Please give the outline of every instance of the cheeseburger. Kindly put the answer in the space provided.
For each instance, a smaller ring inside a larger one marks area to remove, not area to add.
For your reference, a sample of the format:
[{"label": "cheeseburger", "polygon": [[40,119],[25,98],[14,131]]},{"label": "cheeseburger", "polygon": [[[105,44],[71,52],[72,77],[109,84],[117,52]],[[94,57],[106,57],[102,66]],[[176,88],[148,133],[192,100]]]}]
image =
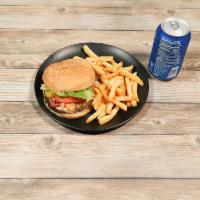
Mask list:
[{"label": "cheeseburger", "polygon": [[45,105],[52,111],[58,115],[62,117],[72,119],[81,117],[87,114],[91,109],[91,103],[94,96],[93,88],[92,87],[94,83],[95,79],[95,73],[90,63],[83,59],[70,59],[62,61],[50,65],[45,69],[42,78],[44,84],[42,84],[41,89],[43,90]]}]

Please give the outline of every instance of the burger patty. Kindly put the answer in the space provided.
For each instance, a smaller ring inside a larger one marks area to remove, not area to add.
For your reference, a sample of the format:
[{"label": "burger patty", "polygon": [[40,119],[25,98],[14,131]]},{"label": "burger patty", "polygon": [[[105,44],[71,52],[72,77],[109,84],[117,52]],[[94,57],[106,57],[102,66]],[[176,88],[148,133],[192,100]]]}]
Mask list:
[{"label": "burger patty", "polygon": [[49,107],[57,112],[62,113],[72,114],[73,113],[79,112],[87,108],[90,108],[91,106],[92,101],[86,101],[79,103],[61,103],[57,106],[55,107],[51,107],[49,103],[49,99],[46,98],[47,104],[48,102]]},{"label": "burger patty", "polygon": [[86,101],[83,103],[70,103],[66,104],[62,103],[58,106],[56,108],[57,111],[63,112],[69,114],[75,113],[83,110],[90,107],[91,105],[91,101],[89,102],[90,101],[86,102]]}]

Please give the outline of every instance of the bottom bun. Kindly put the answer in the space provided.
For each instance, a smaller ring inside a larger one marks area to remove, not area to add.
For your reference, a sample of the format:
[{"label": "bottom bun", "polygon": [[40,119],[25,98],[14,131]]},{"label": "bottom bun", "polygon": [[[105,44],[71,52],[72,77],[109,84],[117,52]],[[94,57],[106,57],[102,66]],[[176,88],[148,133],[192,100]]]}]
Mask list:
[{"label": "bottom bun", "polygon": [[88,108],[83,110],[82,111],[70,114],[64,113],[58,113],[59,116],[64,118],[73,119],[79,118],[84,116],[92,110]]}]

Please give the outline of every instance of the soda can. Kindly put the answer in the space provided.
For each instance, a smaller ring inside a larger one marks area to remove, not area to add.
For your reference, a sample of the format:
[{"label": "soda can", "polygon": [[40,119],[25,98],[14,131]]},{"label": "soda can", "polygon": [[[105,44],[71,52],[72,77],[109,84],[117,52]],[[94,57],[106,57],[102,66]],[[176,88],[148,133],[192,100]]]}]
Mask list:
[{"label": "soda can", "polygon": [[191,37],[191,33],[188,25],[184,20],[176,18],[167,18],[164,22],[157,27],[153,45],[149,62],[148,68],[151,74],[155,77],[160,80],[170,80],[176,77],[178,74],[181,68],[182,63]]}]

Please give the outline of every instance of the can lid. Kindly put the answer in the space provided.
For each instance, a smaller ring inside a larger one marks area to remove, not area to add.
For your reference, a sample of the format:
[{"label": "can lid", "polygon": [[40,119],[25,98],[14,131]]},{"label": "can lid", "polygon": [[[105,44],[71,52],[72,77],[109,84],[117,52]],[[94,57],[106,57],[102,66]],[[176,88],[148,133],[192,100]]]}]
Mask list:
[{"label": "can lid", "polygon": [[171,18],[167,18],[161,25],[162,30],[166,33],[172,36],[180,36],[178,37],[182,36],[187,35],[190,30],[189,25],[183,20],[178,18],[174,18],[170,17]]}]

